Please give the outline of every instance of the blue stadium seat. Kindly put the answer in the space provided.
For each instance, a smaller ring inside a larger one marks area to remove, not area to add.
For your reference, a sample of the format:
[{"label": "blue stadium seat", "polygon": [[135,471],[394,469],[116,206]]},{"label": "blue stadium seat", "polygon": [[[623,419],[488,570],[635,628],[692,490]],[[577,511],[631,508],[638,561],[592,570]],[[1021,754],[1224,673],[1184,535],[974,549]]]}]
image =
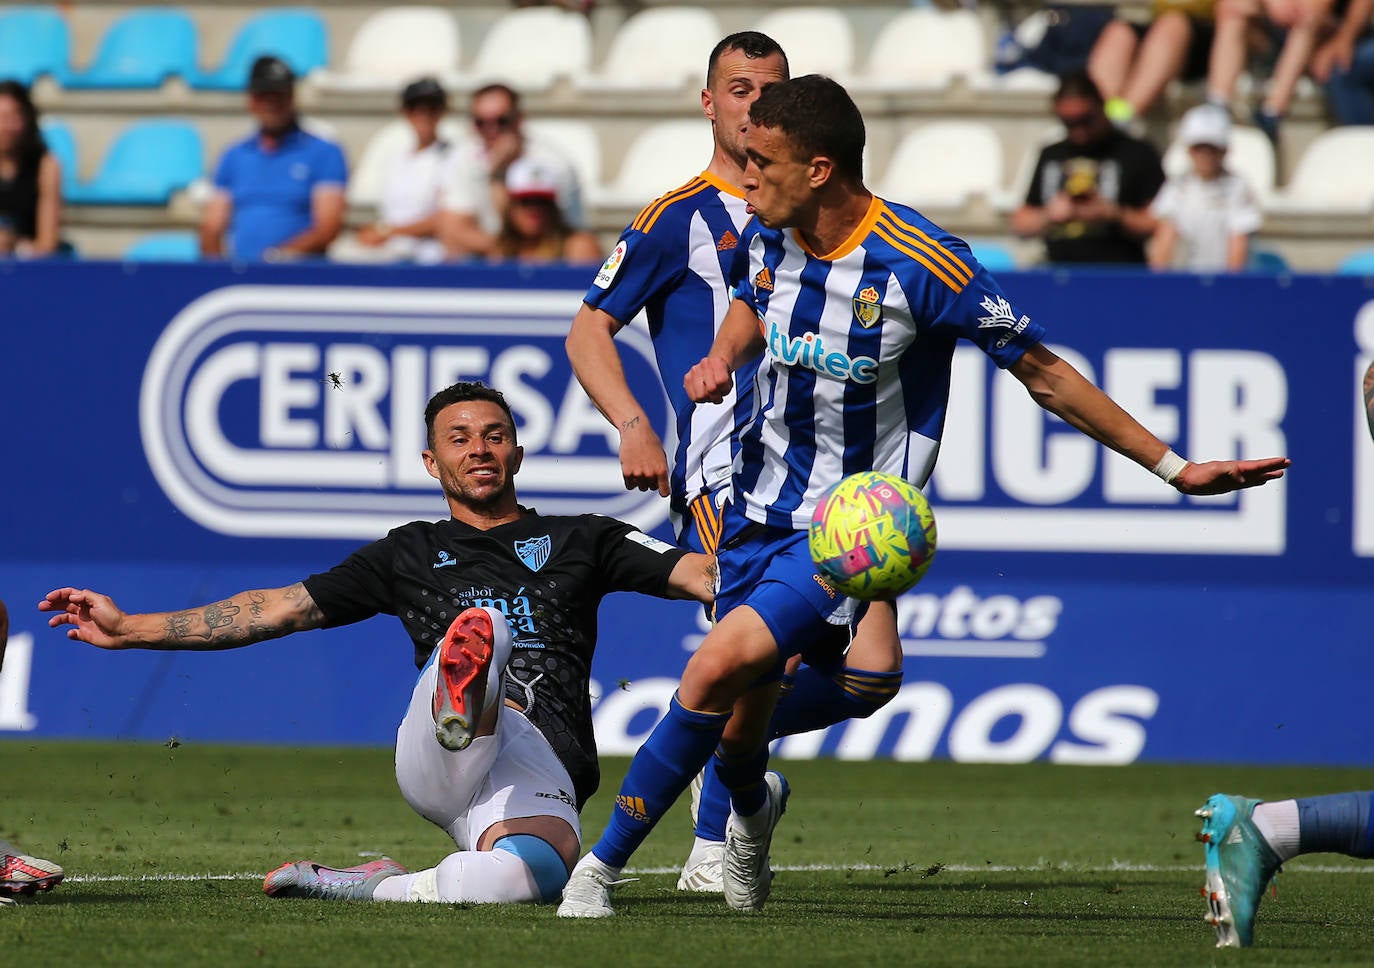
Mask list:
[{"label": "blue stadium seat", "polygon": [[195,261],[199,259],[199,240],[194,232],[186,231],[168,231],[148,234],[139,239],[126,250],[123,257],[127,261],[178,262]]},{"label": "blue stadium seat", "polygon": [[61,15],[49,7],[28,6],[14,8],[0,13],[0,78],[16,80],[30,86],[37,77],[47,75],[64,84],[69,72],[70,36],[67,24]]},{"label": "blue stadium seat", "polygon": [[178,9],[145,9],[128,13],[115,22],[106,32],[91,65],[84,71],[71,73],[63,86],[74,88],[143,89],[158,88],[168,77],[179,76],[189,79],[197,73],[197,35],[195,26],[188,14]]},{"label": "blue stadium seat", "polygon": [[328,38],[326,26],[318,14],[308,9],[292,8],[262,13],[251,18],[242,26],[232,42],[222,64],[215,71],[196,74],[190,85],[199,90],[244,90],[249,70],[255,58],[267,54],[274,55],[287,62],[298,76],[303,76],[313,70],[326,66],[328,59]]},{"label": "blue stadium seat", "polygon": [[44,140],[48,148],[58,161],[61,167],[63,197],[69,197],[72,189],[77,183],[79,173],[77,148],[74,136],[71,130],[64,122],[52,119],[44,119],[41,123],[41,129]]},{"label": "blue stadium seat", "polygon": [[1357,251],[1342,261],[1336,271],[1341,274],[1374,276],[1374,247]]},{"label": "blue stadium seat", "polygon": [[179,120],[150,120],[132,124],[120,134],[110,148],[95,178],[90,183],[74,185],[67,200],[79,204],[114,205],[166,205],[174,191],[184,188],[204,173],[203,150],[200,135],[191,124]]},{"label": "blue stadium seat", "polygon": [[969,243],[975,257],[989,272],[993,273],[1017,271],[1018,267],[1010,250],[1005,246],[995,242],[974,240]]},{"label": "blue stadium seat", "polygon": [[1254,273],[1277,274],[1290,272],[1291,268],[1283,256],[1278,251],[1260,246],[1252,245],[1246,270]]}]

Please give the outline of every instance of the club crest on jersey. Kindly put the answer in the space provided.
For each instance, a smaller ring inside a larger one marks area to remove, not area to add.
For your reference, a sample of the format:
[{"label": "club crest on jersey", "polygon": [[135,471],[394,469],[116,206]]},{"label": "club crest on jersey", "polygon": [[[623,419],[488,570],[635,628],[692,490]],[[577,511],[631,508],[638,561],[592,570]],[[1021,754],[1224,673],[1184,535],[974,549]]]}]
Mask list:
[{"label": "club crest on jersey", "polygon": [[753,284],[755,288],[769,292],[774,291],[773,277],[769,269],[765,266],[753,277]]},{"label": "club crest on jersey", "polygon": [[882,308],[879,294],[875,287],[870,285],[859,292],[853,299],[854,314],[859,322],[866,328],[870,328],[880,321],[882,317]]},{"label": "club crest on jersey", "polygon": [[551,537],[546,535],[536,538],[513,542],[515,552],[522,562],[533,571],[537,572],[545,565],[551,554]]},{"label": "club crest on jersey", "polygon": [[600,288],[607,289],[615,279],[628,249],[628,242],[622,238],[612,252],[603,263],[594,280],[594,285]]}]

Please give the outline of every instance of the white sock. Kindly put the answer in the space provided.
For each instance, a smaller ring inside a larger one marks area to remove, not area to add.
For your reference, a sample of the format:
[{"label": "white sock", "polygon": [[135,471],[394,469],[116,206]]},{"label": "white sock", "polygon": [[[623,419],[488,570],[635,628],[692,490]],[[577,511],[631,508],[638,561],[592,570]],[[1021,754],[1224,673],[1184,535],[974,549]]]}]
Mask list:
[{"label": "white sock", "polygon": [[1299,811],[1295,799],[1261,803],[1254,808],[1251,819],[1258,831],[1282,862],[1300,853],[1300,830]]},{"label": "white sock", "polygon": [[690,869],[705,859],[713,849],[719,850],[723,846],[723,842],[694,837],[693,846],[684,864],[684,870]]},{"label": "white sock", "polygon": [[574,872],[580,869],[584,870],[589,868],[600,872],[610,880],[619,879],[622,869],[605,863],[590,851],[580,859],[575,867]]},{"label": "white sock", "polygon": [[444,859],[436,868],[388,878],[379,883],[373,895],[373,900],[440,903],[514,903],[535,902],[540,900],[539,888],[527,865],[519,858],[505,850],[455,852]]},{"label": "white sock", "polygon": [[756,812],[748,816],[742,816],[732,810],[731,822],[741,830],[748,837],[758,837],[767,833],[770,818],[769,801],[765,800],[764,805]]}]

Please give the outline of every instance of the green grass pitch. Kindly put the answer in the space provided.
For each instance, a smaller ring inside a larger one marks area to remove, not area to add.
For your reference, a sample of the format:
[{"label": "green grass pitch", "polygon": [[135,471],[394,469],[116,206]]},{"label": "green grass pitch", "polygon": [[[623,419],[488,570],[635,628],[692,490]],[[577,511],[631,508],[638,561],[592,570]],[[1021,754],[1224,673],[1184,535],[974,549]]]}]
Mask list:
[{"label": "green grass pitch", "polygon": [[[641,879],[616,893],[618,917],[604,922],[561,922],[551,906],[408,905],[272,900],[260,894],[261,874],[285,861],[307,857],[336,866],[355,864],[368,852],[387,853],[413,869],[430,866],[449,850],[447,838],[412,814],[396,790],[388,750],[7,742],[0,744],[0,771],[8,786],[0,833],[66,866],[69,880],[51,893],[0,909],[0,945],[5,965],[522,965],[1010,965],[1270,965],[1367,964],[1374,960],[1374,865],[1325,855],[1292,862],[1261,909],[1255,949],[1215,951],[1199,893],[1201,852],[1191,811],[1216,789],[1272,797],[1369,788],[1369,771],[1155,766],[1104,768],[815,761],[782,763],[795,792],[774,844],[775,890],[764,914],[744,917],[727,910],[719,899],[677,894],[675,872],[691,841],[684,806],[675,807],[634,860]],[[626,761],[611,759],[600,793],[584,812],[588,844],[603,822]]]}]

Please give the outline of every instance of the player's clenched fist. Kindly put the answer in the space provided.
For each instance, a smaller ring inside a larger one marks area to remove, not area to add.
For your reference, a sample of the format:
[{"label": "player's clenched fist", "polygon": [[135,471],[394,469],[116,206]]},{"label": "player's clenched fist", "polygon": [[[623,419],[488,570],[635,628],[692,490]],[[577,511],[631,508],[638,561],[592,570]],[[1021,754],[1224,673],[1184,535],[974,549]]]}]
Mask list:
[{"label": "player's clenched fist", "polygon": [[731,371],[725,359],[712,356],[705,358],[688,370],[684,380],[684,387],[690,399],[698,403],[706,402],[721,403],[734,385]]}]

